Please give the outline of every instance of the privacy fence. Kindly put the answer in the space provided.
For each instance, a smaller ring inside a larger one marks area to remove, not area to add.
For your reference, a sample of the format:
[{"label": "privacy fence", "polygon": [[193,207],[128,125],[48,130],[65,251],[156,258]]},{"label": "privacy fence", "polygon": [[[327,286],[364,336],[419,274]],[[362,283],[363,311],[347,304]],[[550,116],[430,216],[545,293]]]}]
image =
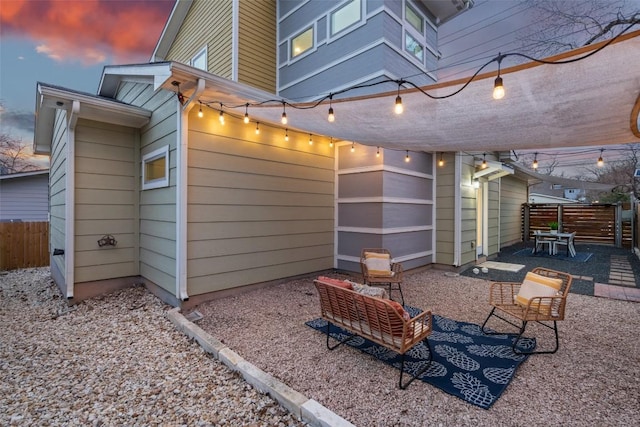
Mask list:
[{"label": "privacy fence", "polygon": [[21,268],[49,266],[49,222],[0,222],[0,270],[9,270]]},{"label": "privacy fence", "polygon": [[549,222],[556,221],[559,225],[559,232],[576,232],[575,239],[577,243],[597,243],[614,245],[618,247],[632,247],[634,220],[633,210],[629,204],[524,204],[522,209],[523,241],[533,240],[533,234],[536,230],[549,231]]}]

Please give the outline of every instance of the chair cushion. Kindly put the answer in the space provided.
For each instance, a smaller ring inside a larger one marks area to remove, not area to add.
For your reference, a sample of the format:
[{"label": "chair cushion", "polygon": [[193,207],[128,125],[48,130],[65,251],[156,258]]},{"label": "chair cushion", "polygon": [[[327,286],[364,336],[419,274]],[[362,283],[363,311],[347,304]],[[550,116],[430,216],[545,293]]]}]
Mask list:
[{"label": "chair cushion", "polygon": [[381,253],[369,252],[365,252],[365,264],[367,268],[369,274],[383,276],[392,276],[393,274],[391,271],[391,262],[390,255]]},{"label": "chair cushion", "polygon": [[353,290],[353,288],[351,282],[338,279],[331,278],[323,276],[318,276],[317,280],[339,287],[351,290]]},{"label": "chair cushion", "polygon": [[[535,297],[549,297],[556,296],[562,285],[562,280],[560,279],[551,278],[530,272],[528,272],[525,277],[517,295],[515,297],[515,302],[526,307],[529,303],[529,300]],[[540,304],[547,307],[550,304]],[[539,309],[539,308],[537,303],[535,308]]]},{"label": "chair cushion", "polygon": [[352,290],[363,295],[368,296],[386,299],[390,298],[389,297],[387,292],[384,288],[374,287],[353,282],[349,282],[352,287]]}]

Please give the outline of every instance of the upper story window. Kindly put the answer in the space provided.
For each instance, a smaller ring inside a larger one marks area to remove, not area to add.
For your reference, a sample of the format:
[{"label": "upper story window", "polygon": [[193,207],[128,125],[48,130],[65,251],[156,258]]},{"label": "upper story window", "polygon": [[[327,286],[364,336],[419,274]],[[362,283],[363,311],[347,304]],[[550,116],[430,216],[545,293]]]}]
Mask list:
[{"label": "upper story window", "polygon": [[413,5],[407,0],[405,0],[404,17],[405,21],[404,30],[405,28],[404,49],[423,65],[425,64],[425,46],[426,42],[425,27],[428,19]]},{"label": "upper story window", "polygon": [[407,32],[405,35],[405,49],[410,53],[422,63],[424,62],[424,49],[422,45],[414,38]]},{"label": "upper story window", "polygon": [[361,0],[351,0],[330,14],[330,31],[331,37],[361,20]]},{"label": "upper story window", "polygon": [[144,190],[169,186],[169,147],[168,145],[153,151],[143,156],[142,163],[142,189]]},{"label": "upper story window", "polygon": [[290,57],[294,58],[311,49],[314,45],[314,36],[313,25],[296,36],[291,39],[291,45]]},{"label": "upper story window", "polygon": [[421,15],[407,2],[405,5],[405,18],[408,23],[417,31],[421,34],[425,33],[424,32],[424,21]]},{"label": "upper story window", "polygon": [[207,50],[206,46],[198,52],[190,61],[190,65],[195,68],[201,69],[207,71]]}]

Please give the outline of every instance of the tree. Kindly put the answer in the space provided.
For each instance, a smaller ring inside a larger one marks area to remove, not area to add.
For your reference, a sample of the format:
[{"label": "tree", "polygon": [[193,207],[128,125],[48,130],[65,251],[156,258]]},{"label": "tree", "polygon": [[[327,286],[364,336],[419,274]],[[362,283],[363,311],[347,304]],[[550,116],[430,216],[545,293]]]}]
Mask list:
[{"label": "tree", "polygon": [[21,140],[16,139],[7,134],[0,134],[0,174],[8,174],[36,170],[39,168],[32,161],[31,153],[26,144]]},{"label": "tree", "polygon": [[564,171],[559,174],[554,174],[554,172],[560,164],[556,154],[545,154],[544,158],[540,158],[534,153],[527,153],[519,156],[518,162],[525,167],[533,169],[533,165],[534,161],[538,160],[539,165],[536,171],[544,175],[564,176]]},{"label": "tree", "polygon": [[635,198],[640,198],[640,179],[634,177],[635,170],[640,167],[640,144],[635,143],[627,145],[624,150],[625,156],[622,160],[606,164],[600,168],[589,167],[585,169],[594,176],[597,182],[612,184],[617,184],[610,193],[601,193],[589,194],[589,198],[593,200],[597,200],[602,203],[615,203],[621,201],[629,201],[629,195],[633,194]]},{"label": "tree", "polygon": [[533,56],[541,58],[565,51],[573,49],[616,36],[630,25],[640,23],[640,7],[637,1],[586,0],[578,1],[546,0],[527,0],[527,4],[531,9],[537,25],[531,26],[527,32],[521,33],[519,38],[528,52]]}]

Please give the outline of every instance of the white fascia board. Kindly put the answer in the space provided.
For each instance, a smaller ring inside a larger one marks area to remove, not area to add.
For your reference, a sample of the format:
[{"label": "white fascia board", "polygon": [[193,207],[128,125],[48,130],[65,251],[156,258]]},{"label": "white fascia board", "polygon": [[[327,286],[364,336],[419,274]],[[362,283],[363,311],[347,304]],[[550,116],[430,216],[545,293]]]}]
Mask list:
[{"label": "white fascia board", "polygon": [[100,83],[98,89],[98,95],[103,97],[114,98],[121,83],[126,82],[142,83],[153,84],[155,90],[162,86],[166,80],[171,78],[171,62],[161,62],[163,63],[113,66],[108,66],[104,68]]},{"label": "white fascia board", "polygon": [[150,62],[162,61],[166,59],[166,56],[174,41],[194,0],[177,0],[171,13],[165,25],[150,59]]}]

